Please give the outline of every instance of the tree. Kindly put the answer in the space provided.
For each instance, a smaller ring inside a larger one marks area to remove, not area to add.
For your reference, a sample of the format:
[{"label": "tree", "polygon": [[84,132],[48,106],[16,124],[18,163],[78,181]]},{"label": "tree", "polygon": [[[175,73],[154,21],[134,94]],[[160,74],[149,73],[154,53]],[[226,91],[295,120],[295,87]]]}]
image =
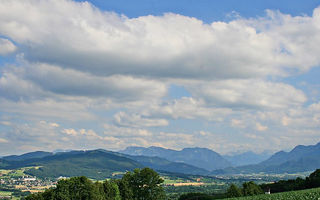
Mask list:
[{"label": "tree", "polygon": [[306,183],[307,187],[310,188],[320,187],[320,169],[317,169],[317,170],[310,174],[308,178],[307,176]]},{"label": "tree", "polygon": [[227,191],[227,196],[230,197],[241,197],[242,195],[241,189],[238,188],[235,184],[231,184]]},{"label": "tree", "polygon": [[103,199],[103,194],[99,193],[97,189],[95,184],[87,178],[83,176],[81,177],[75,177],[65,180],[60,180],[57,185],[53,192],[54,200],[91,200],[93,199],[98,200]]},{"label": "tree", "polygon": [[106,198],[106,200],[121,200],[121,198],[119,188],[115,181],[107,181],[107,180],[103,183],[103,187]]},{"label": "tree", "polygon": [[162,200],[166,198],[165,193],[161,185],[159,184],[163,183],[163,179],[161,179],[157,172],[149,168],[148,168],[141,169],[135,169],[133,173],[130,172],[126,173],[125,178],[129,179],[129,186],[131,187],[133,194],[134,199],[141,200]]},{"label": "tree", "polygon": [[130,182],[129,182],[131,178],[131,175],[127,173],[128,174],[126,174],[121,178],[123,179],[117,180],[116,181],[116,182],[118,186],[120,192],[121,198],[121,199],[126,200],[133,200],[133,192],[131,187],[130,186]]},{"label": "tree", "polygon": [[264,193],[262,189],[261,189],[259,185],[256,184],[252,181],[248,182],[243,183],[243,195],[246,196],[251,196],[255,195],[262,194]]}]

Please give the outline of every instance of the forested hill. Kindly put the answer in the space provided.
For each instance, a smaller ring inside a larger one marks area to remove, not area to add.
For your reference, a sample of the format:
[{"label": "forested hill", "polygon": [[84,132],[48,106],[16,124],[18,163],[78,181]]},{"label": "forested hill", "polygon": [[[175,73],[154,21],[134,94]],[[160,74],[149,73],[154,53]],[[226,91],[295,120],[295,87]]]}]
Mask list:
[{"label": "forested hill", "polygon": [[30,174],[39,177],[56,177],[63,176],[67,177],[78,176],[86,176],[92,178],[100,179],[104,179],[111,176],[113,172],[132,170],[136,168],[140,168],[144,166],[131,159],[122,156],[116,155],[114,153],[101,150],[93,150],[89,151],[75,151],[60,153],[40,158],[33,158],[20,161],[3,161],[8,165],[3,168],[15,168],[31,166],[42,166],[38,169],[31,169],[26,172]]}]

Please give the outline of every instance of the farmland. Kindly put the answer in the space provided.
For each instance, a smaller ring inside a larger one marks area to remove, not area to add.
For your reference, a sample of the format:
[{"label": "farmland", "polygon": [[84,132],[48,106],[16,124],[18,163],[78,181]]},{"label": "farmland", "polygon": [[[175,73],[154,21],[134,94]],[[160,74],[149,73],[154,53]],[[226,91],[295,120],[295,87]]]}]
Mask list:
[{"label": "farmland", "polygon": [[271,194],[270,195],[266,194],[262,195],[248,197],[230,198],[225,200],[289,200],[287,199],[294,200],[319,200],[320,198],[320,188],[314,188],[316,189],[311,189],[298,191],[286,192]]}]

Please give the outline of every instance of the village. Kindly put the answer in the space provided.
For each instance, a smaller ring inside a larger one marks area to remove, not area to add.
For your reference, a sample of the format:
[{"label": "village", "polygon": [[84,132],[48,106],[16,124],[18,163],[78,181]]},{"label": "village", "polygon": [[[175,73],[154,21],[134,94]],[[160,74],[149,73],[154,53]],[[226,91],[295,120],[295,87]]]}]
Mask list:
[{"label": "village", "polygon": [[0,170],[0,199],[17,199],[17,197],[21,197],[29,195],[30,193],[34,193],[41,192],[49,188],[55,187],[56,184],[59,179],[54,180],[48,179],[40,179],[36,177],[25,174],[24,173],[24,169],[18,169],[16,170]]}]

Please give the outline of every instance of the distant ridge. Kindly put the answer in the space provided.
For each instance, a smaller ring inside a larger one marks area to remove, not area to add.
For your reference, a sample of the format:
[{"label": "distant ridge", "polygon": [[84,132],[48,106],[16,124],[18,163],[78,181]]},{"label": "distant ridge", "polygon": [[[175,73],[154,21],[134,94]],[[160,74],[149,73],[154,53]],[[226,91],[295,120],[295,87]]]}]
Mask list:
[{"label": "distant ridge", "polygon": [[41,158],[52,155],[54,154],[50,152],[39,151],[35,151],[37,152],[24,153],[26,154],[18,155],[14,155],[2,157],[2,159],[9,161],[21,161],[31,159],[37,158]]},{"label": "distant ridge", "polygon": [[147,167],[153,168],[154,170],[166,172],[177,173],[181,174],[202,175],[208,175],[210,172],[204,169],[196,167],[195,166],[184,163],[175,162],[169,161],[163,158],[158,157],[140,156],[136,156],[124,155],[127,157],[138,162]]},{"label": "distant ridge", "polygon": [[302,172],[313,171],[320,168],[320,142],[319,144],[306,146],[302,145],[297,146],[289,152],[280,151],[271,156],[270,158],[260,163],[255,165],[251,165],[236,167],[232,167],[226,168],[222,170],[216,170],[211,173],[215,175],[218,174],[228,174],[251,173],[258,173],[262,172],[267,173],[291,173]]},{"label": "distant ridge", "polygon": [[246,165],[257,164],[270,158],[271,154],[267,152],[263,152],[258,154],[251,151],[233,155],[223,155],[223,157],[227,160],[232,163],[233,166],[241,166]]},{"label": "distant ridge", "polygon": [[129,147],[124,150],[119,152],[126,154],[137,156],[144,156],[159,157],[174,162],[180,162],[188,164],[200,168],[210,171],[217,169],[225,168],[231,166],[231,163],[224,158],[218,153],[206,148],[185,148],[180,151],[158,147],[152,146],[148,148],[140,147]]}]

